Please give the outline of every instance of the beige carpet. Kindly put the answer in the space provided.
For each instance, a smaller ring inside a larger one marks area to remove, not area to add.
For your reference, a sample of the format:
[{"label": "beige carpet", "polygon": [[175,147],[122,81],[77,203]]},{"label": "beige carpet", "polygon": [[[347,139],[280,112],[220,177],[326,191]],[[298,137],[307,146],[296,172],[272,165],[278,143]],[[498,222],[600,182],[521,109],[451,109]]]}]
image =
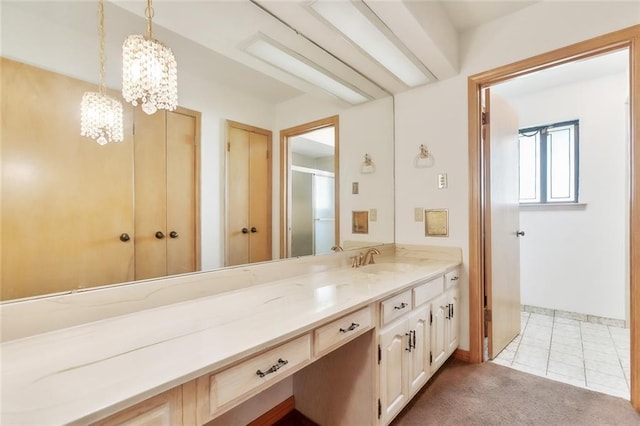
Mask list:
[{"label": "beige carpet", "polygon": [[396,426],[417,425],[568,425],[640,425],[640,413],[636,412],[626,400],[557,382],[491,363],[475,365],[449,360],[398,416],[392,424]]}]

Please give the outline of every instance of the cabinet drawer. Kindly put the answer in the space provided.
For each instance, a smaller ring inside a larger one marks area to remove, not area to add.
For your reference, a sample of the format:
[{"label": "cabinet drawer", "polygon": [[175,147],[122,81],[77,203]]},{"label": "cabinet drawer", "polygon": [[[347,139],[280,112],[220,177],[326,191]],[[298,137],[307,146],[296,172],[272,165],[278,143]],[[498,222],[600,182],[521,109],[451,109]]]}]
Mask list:
[{"label": "cabinet drawer", "polygon": [[381,304],[382,326],[412,310],[411,297],[411,290],[407,290],[380,303]]},{"label": "cabinet drawer", "polygon": [[459,271],[456,267],[456,269],[452,271],[447,273],[444,275],[445,285],[445,289],[447,289],[459,282]]},{"label": "cabinet drawer", "polygon": [[[199,421],[205,422],[252,395],[276,382],[280,379],[287,376],[309,362],[311,357],[311,341],[310,334],[305,335],[247,360],[239,364],[212,375],[204,377],[208,382],[203,395],[207,400],[198,410],[200,414]],[[204,401],[198,401],[199,405]]]},{"label": "cabinet drawer", "polygon": [[178,386],[144,401],[98,422],[91,424],[94,426],[127,426],[150,425],[183,425],[183,405],[182,388]]},{"label": "cabinet drawer", "polygon": [[443,285],[443,277],[441,276],[428,282],[418,286],[413,289],[414,303],[415,307],[421,305],[443,293],[444,290]]},{"label": "cabinet drawer", "polygon": [[363,333],[371,328],[372,324],[371,308],[367,307],[363,309],[347,315],[324,326],[317,328],[314,332],[314,354],[317,355],[329,349],[334,348]]}]

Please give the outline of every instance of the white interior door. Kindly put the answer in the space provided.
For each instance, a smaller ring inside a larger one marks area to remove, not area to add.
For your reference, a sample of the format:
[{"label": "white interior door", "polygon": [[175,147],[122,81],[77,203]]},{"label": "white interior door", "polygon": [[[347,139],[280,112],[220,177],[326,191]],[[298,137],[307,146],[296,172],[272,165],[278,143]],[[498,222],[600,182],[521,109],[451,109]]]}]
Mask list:
[{"label": "white interior door", "polygon": [[485,242],[486,246],[485,275],[488,314],[486,326],[488,341],[489,359],[498,355],[520,331],[520,295],[519,222],[519,173],[518,120],[517,113],[505,100],[489,93],[489,88],[484,92],[485,106],[485,144],[487,163],[487,205],[489,209],[486,216]]}]

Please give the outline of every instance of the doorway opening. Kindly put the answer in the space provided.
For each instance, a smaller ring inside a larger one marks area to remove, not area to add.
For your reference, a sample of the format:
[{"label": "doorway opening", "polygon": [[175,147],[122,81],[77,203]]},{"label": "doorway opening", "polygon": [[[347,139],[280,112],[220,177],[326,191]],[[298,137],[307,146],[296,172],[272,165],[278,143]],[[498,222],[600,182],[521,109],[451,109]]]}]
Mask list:
[{"label": "doorway opening", "polygon": [[281,245],[281,257],[294,257],[327,253],[339,242],[338,141],[338,115],[281,131]]},{"label": "doorway opening", "polygon": [[[487,185],[491,182],[488,178],[491,168],[485,155],[481,135],[481,89],[530,73],[624,48],[629,48],[629,74],[630,88],[629,101],[630,121],[629,144],[631,152],[629,164],[630,175],[629,190],[630,207],[628,216],[629,242],[629,281],[630,369],[630,396],[633,407],[640,410],[640,378],[637,361],[640,345],[636,338],[638,318],[637,309],[640,299],[640,240],[636,236],[640,223],[640,139],[640,130],[633,119],[640,108],[637,83],[640,78],[640,52],[638,48],[638,26],[615,32],[469,77],[469,131],[470,207],[469,297],[470,309],[470,361],[482,363],[485,328],[485,299],[490,301],[491,293],[490,283],[485,290],[486,272],[486,261],[493,251],[491,246],[485,246],[486,219],[490,207],[487,203]],[[592,100],[596,106],[598,100]]]},{"label": "doorway opening", "polygon": [[[628,315],[628,162],[628,97],[629,89],[628,64],[629,52],[627,48],[551,68],[491,86],[491,104],[499,98],[512,109],[516,120],[510,129],[512,144],[518,144],[519,185],[518,238],[510,237],[519,248],[519,304],[521,308],[519,334],[510,341],[486,346],[495,363],[585,388],[628,399],[630,370]],[[504,118],[492,109],[489,128],[493,129]],[[491,180],[503,179],[492,166]],[[493,290],[492,299],[501,299],[501,294]],[[493,256],[502,249],[493,243]],[[598,99],[597,107],[584,99]],[[496,324],[486,327],[489,335]]]}]

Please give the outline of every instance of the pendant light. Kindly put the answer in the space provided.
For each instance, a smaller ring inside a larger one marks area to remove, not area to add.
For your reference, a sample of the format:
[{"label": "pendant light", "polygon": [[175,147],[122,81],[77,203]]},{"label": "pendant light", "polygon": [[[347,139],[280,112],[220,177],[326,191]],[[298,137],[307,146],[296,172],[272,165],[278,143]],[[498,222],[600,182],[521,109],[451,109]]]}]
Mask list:
[{"label": "pendant light", "polygon": [[159,109],[174,110],[177,105],[177,66],[172,50],[153,38],[152,25],[152,20],[154,13],[151,0],[147,0],[147,6],[145,10],[145,15],[147,19],[147,35],[129,35],[123,43],[123,76],[122,93],[125,100],[135,106],[141,104],[143,111],[148,114],[153,114]]},{"label": "pendant light", "polygon": [[104,20],[104,11],[103,0],[99,0],[98,6],[99,28],[99,51],[100,73],[100,83],[98,92],[85,92],[82,98],[81,105],[81,135],[94,139],[98,144],[103,145],[109,142],[119,142],[123,140],[123,109],[122,104],[118,100],[111,97],[106,94],[105,72],[105,43]]}]

